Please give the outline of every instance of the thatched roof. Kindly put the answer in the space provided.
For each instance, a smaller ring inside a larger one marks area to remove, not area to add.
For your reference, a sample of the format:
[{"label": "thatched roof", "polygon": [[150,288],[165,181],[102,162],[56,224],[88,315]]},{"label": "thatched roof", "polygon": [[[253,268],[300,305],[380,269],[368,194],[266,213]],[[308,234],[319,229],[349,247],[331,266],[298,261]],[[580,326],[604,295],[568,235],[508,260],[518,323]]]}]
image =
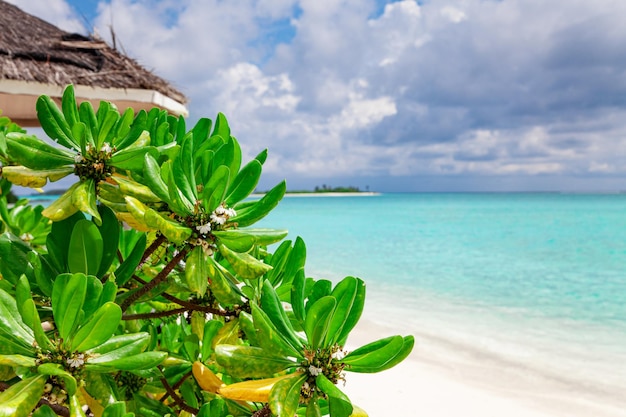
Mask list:
[{"label": "thatched roof", "polygon": [[[146,99],[153,102],[141,108],[149,108],[155,105],[167,109],[176,114],[187,114],[184,105],[187,101],[183,94],[174,88],[166,81],[140,66],[135,60],[125,56],[101,40],[77,34],[68,33],[4,1],[0,0],[0,94],[50,94],[50,89],[60,92],[68,84],[75,84],[77,98],[83,91],[84,99],[118,101],[123,105],[136,101],[142,102]],[[10,96],[4,104],[15,105]],[[4,106],[4,114],[7,115],[8,108]]]}]

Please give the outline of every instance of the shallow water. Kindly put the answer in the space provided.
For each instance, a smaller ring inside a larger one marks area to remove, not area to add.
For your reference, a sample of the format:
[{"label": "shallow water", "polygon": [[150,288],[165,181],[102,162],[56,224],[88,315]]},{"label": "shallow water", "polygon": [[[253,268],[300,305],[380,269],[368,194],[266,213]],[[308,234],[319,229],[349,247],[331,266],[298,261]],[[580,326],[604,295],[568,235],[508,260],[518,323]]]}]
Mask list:
[{"label": "shallow water", "polygon": [[347,275],[360,276],[368,285],[367,309],[375,320],[407,329],[430,343],[452,351],[461,349],[470,356],[482,355],[502,364],[610,395],[626,389],[626,335],[626,195],[494,194],[385,194],[373,197],[309,198],[286,197],[275,211],[262,222],[262,226],[290,229],[290,238],[303,237],[307,245],[307,275],[336,280]]}]

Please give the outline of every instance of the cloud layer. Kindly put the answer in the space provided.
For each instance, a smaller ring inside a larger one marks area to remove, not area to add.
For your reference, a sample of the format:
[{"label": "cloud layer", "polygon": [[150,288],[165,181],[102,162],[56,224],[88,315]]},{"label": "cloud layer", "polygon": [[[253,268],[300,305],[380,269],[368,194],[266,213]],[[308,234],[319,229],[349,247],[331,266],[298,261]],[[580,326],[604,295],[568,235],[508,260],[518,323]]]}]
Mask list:
[{"label": "cloud layer", "polygon": [[[594,190],[621,189],[625,179],[626,103],[626,24],[626,4],[620,0],[552,0],[488,0],[398,1],[387,4],[371,0],[239,0],[235,2],[180,0],[114,0],[98,4],[93,25],[100,35],[110,40],[110,26],[115,30],[117,46],[176,85],[190,97],[192,119],[224,111],[249,158],[266,146],[271,150],[266,170],[270,179],[286,177],[292,189],[325,183],[363,186],[367,184],[382,190],[467,190],[533,189]],[[10,0],[26,10],[69,30],[76,30],[81,21],[64,0]]]}]

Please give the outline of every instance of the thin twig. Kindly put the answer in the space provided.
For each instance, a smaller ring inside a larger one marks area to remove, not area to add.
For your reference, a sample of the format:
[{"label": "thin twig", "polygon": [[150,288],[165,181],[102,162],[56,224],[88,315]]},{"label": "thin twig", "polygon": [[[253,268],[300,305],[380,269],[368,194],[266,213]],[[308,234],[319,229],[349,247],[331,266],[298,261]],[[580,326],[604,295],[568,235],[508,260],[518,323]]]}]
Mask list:
[{"label": "thin twig", "polygon": [[[223,310],[207,306],[192,303],[188,301],[183,300],[172,295],[168,293],[162,293],[161,296],[166,299],[183,307],[185,307],[190,311],[197,311],[227,317],[236,317],[240,314],[238,310]],[[146,281],[135,275],[133,275],[133,279],[143,285],[147,283]]]},{"label": "thin twig", "polygon": [[158,285],[166,280],[169,274],[187,254],[188,250],[187,248],[182,248],[173,258],[154,278],[129,296],[122,302],[120,306],[123,312],[134,302]]},{"label": "thin twig", "polygon": [[264,407],[258,410],[254,413],[253,413],[251,417],[269,417],[273,414],[272,413],[267,403]]},{"label": "thin twig", "polygon": [[143,319],[160,318],[179,314],[188,310],[185,308],[178,308],[176,309],[148,313],[128,314],[122,316],[122,320],[132,320]]},{"label": "thin twig", "polygon": [[195,415],[198,414],[199,410],[186,404],[182,398],[176,393],[174,389],[170,386],[165,377],[161,377],[160,380],[164,387],[166,391],[172,399],[175,405],[179,407],[183,410]]},{"label": "thin twig", "polygon": [[152,255],[166,240],[166,239],[164,235],[159,234],[156,238],[151,244],[145,251],[142,257],[138,266],[138,268],[142,266],[151,254]]}]

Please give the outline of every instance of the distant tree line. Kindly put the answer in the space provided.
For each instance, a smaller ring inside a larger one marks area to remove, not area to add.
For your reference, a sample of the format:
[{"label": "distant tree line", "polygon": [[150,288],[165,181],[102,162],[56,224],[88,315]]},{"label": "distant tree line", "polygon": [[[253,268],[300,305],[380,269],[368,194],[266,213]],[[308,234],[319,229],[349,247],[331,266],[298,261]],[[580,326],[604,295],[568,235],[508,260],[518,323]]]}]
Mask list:
[{"label": "distant tree line", "polygon": [[332,187],[325,184],[324,183],[321,187],[317,185],[314,189],[314,192],[319,192],[323,193],[330,192],[360,192],[362,191],[358,188],[360,187],[350,186],[346,186]]}]

